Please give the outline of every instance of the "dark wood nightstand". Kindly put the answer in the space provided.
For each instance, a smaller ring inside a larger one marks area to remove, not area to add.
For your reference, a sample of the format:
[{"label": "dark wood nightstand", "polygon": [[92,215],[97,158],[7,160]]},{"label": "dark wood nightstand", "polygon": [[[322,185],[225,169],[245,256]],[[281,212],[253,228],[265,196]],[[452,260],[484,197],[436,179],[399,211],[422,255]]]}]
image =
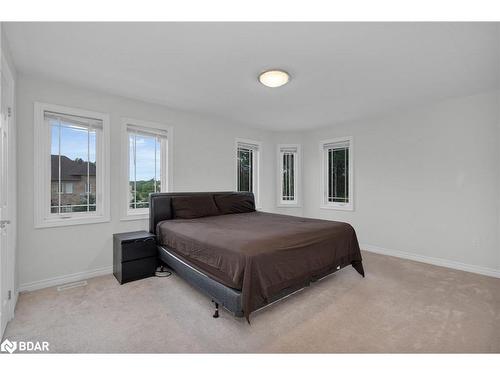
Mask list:
[{"label": "dark wood nightstand", "polygon": [[157,248],[155,235],[145,231],[138,231],[134,232],[118,233],[113,235],[113,273],[116,278],[121,284],[155,275],[155,271],[158,263],[157,256],[158,252]]}]

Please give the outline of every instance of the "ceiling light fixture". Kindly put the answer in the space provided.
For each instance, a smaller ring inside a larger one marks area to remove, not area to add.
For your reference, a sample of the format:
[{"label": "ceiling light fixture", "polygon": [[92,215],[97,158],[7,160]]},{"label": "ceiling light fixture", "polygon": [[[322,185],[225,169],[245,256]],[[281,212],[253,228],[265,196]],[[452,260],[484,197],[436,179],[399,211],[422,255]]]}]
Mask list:
[{"label": "ceiling light fixture", "polygon": [[259,81],[264,85],[268,87],[275,88],[282,86],[289,82],[290,78],[289,74],[287,72],[280,70],[269,70],[264,72],[259,75]]}]

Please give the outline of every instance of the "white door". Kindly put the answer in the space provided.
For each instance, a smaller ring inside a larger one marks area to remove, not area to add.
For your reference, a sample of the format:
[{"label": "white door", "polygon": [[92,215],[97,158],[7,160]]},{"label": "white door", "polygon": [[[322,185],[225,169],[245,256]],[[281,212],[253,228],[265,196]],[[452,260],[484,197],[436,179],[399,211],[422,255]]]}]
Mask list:
[{"label": "white door", "polygon": [[0,131],[0,299],[0,303],[1,307],[0,316],[1,325],[0,338],[3,334],[7,323],[13,316],[14,305],[13,301],[14,297],[14,276],[15,260],[14,247],[15,236],[13,223],[15,212],[15,194],[13,190],[15,187],[15,172],[13,146],[14,138],[10,136],[13,131],[13,120],[14,82],[11,72],[6,64],[6,61],[2,58],[0,67],[1,71],[0,98],[1,96]]}]

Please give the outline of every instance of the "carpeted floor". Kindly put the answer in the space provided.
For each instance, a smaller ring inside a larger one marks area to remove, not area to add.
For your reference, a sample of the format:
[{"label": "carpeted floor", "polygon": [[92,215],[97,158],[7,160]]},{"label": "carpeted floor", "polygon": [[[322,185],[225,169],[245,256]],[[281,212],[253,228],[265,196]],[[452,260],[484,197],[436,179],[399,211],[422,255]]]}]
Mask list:
[{"label": "carpeted floor", "polygon": [[491,278],[391,257],[364,252],[363,256],[367,276],[364,280],[350,267],[322,280],[308,288],[253,314],[249,326],[244,319],[236,319],[223,310],[219,319],[212,319],[213,309],[209,298],[202,295],[176,276],[146,279],[120,286],[111,275],[88,280],[88,286],[58,292],[55,287],[20,295],[14,320],[8,324],[5,337],[14,340],[38,340],[49,341],[51,352],[321,352],[500,352],[500,279]]}]

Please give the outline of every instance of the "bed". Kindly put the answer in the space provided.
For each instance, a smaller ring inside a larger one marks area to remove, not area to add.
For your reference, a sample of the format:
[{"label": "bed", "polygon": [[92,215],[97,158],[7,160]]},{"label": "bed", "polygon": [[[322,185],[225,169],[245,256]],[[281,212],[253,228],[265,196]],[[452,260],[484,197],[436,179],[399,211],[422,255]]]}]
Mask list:
[{"label": "bed", "polygon": [[362,260],[356,234],[352,226],[346,223],[274,214],[256,211],[252,193],[221,192],[204,193],[155,193],[150,195],[150,231],[156,235],[160,259],[184,279],[211,297],[214,302],[224,307],[236,316],[245,316],[248,321],[251,313],[315,281],[350,265],[364,277]]}]

